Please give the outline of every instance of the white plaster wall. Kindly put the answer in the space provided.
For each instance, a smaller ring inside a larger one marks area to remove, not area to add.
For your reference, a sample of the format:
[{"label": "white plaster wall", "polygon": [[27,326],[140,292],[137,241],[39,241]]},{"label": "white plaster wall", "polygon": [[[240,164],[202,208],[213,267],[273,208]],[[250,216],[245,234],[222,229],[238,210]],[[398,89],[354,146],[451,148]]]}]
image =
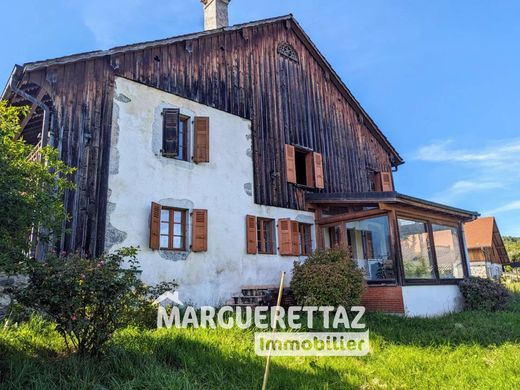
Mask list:
[{"label": "white plaster wall", "polygon": [[463,298],[457,285],[439,285],[435,286],[402,286],[405,314],[409,316],[415,316],[428,317],[441,315],[462,310],[463,306]]},{"label": "white plaster wall", "polygon": [[[241,285],[278,284],[281,271],[290,272],[297,257],[272,255],[246,255],[246,214],[272,218],[290,218],[309,223],[314,223],[314,213],[256,205],[252,197],[253,171],[251,152],[251,129],[249,121],[195,102],[121,78],[116,78],[110,163],[107,227],[107,251],[124,246],[140,246],[139,258],[142,270],[142,279],[150,284],[174,279],[179,282],[180,299],[198,305],[223,303],[239,292]],[[148,246],[150,207],[152,200],[165,205],[208,209],[208,252],[175,254],[149,250]],[[179,107],[182,115],[210,117],[210,163],[198,164],[165,158],[160,155],[162,121],[161,110],[166,107]],[[313,243],[315,235],[313,227]]]}]

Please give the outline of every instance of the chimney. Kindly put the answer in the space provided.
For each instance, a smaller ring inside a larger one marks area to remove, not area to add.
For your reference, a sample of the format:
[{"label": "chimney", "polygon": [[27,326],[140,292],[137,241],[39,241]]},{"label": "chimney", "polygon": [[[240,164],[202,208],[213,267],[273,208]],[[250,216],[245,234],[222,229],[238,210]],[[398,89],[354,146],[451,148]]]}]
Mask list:
[{"label": "chimney", "polygon": [[229,25],[228,14],[228,7],[230,0],[200,0],[203,4],[204,8],[204,31],[226,27]]}]

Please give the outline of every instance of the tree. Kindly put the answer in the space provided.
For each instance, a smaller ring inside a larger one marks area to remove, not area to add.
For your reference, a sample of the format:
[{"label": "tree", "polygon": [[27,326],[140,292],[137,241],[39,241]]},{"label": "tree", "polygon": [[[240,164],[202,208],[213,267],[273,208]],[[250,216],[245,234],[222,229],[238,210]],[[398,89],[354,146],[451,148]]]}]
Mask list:
[{"label": "tree", "polygon": [[67,215],[62,199],[65,189],[72,189],[74,184],[67,178],[74,170],[59,160],[57,149],[48,146],[44,147],[41,151],[41,161],[31,161],[27,158],[33,147],[18,136],[21,130],[20,124],[20,118],[26,115],[28,111],[27,107],[17,107],[9,106],[6,101],[0,101],[0,270],[6,272],[20,272],[30,250],[30,242],[29,237],[34,226],[37,233],[38,239],[42,242],[48,241],[60,234],[63,223],[66,219]]},{"label": "tree", "polygon": [[520,237],[516,237],[506,236],[503,239],[507,252],[511,261],[514,262],[520,262]]}]

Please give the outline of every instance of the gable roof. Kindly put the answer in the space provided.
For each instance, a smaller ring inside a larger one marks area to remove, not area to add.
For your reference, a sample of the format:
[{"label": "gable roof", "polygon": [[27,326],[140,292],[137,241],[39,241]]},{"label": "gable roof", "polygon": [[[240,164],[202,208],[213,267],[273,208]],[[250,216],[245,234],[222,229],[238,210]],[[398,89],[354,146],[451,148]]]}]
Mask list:
[{"label": "gable roof", "polygon": [[[371,133],[386,150],[391,157],[392,166],[402,165],[404,161],[397,151],[355,98],[336,72],[314,44],[295,19],[292,14],[288,15],[250,22],[214,30],[205,31],[163,39],[115,47],[107,50],[101,50],[82,53],[56,58],[27,63],[23,65],[23,72],[30,72],[46,67],[80,61],[84,61],[105,56],[110,56],[119,53],[159,46],[190,40],[205,36],[212,35],[223,34],[229,31],[233,31],[255,26],[273,23],[284,22],[289,23],[298,37],[306,47],[314,58],[326,72],[330,73],[330,79],[350,104],[365,120],[364,122]],[[4,98],[9,91],[9,86],[6,86],[2,95]]]},{"label": "gable roof", "polygon": [[490,247],[492,246],[493,236],[495,221],[494,217],[484,217],[476,219],[475,221],[473,221],[465,224],[465,230],[466,240],[468,248],[475,248]]}]

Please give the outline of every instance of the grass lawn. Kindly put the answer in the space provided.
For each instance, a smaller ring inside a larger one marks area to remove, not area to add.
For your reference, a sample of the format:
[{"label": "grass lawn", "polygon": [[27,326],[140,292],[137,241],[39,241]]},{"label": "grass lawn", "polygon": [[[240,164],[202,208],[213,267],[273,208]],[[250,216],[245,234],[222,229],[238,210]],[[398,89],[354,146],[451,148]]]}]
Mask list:
[{"label": "grass lawn", "polygon": [[[520,389],[520,295],[505,311],[497,313],[465,312],[434,319],[411,319],[385,315],[372,314],[365,317],[371,333],[371,354],[365,357],[314,357],[310,358],[273,357],[269,389],[340,389],[351,388],[374,389],[424,389],[429,388],[470,389]],[[62,340],[49,324],[38,318],[33,318],[31,322],[19,326],[0,330],[0,389],[58,388],[75,389],[145,389],[149,388],[196,389],[260,389],[265,359],[255,356],[253,349],[253,331],[235,330],[176,329],[144,330],[128,328],[116,333],[106,354],[100,359],[81,359],[66,354]]]}]

